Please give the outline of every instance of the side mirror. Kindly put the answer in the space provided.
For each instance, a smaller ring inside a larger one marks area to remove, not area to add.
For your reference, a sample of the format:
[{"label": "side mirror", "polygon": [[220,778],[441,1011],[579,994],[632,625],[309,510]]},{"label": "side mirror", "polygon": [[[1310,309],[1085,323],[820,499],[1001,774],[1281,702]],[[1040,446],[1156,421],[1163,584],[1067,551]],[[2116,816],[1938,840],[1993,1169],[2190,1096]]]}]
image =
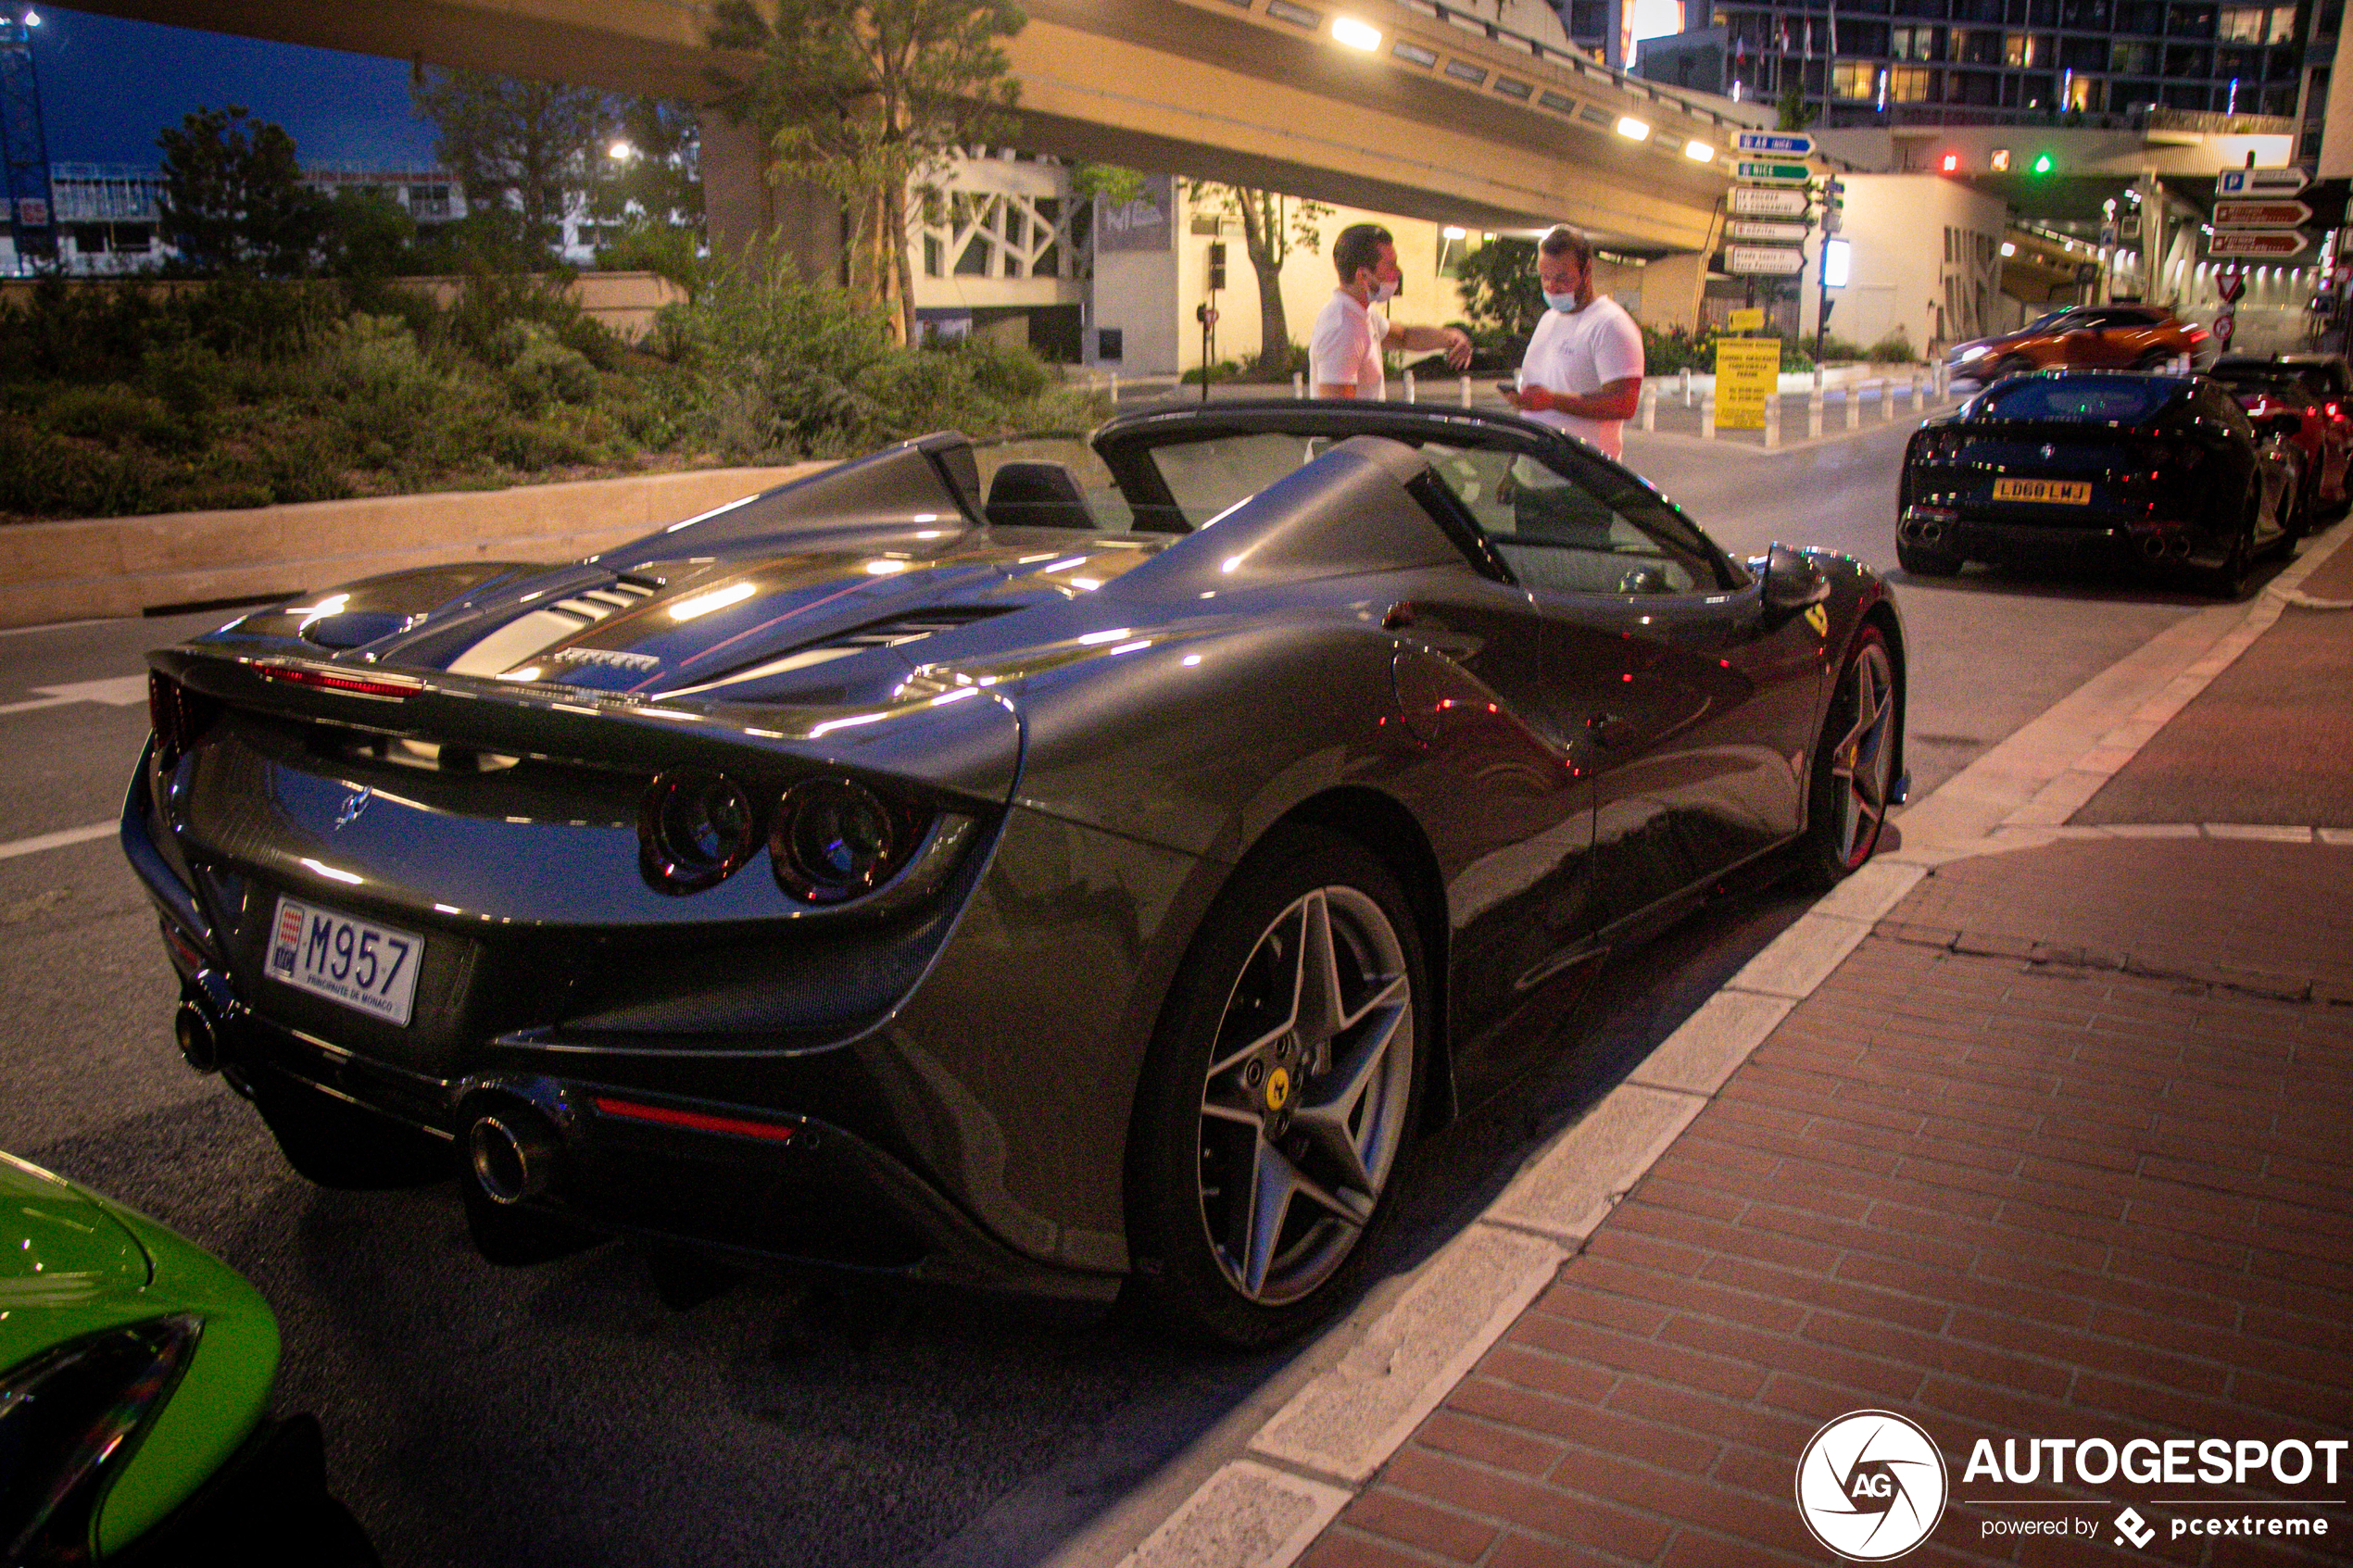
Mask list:
[{"label": "side mirror", "polygon": [[1829,599],[1832,586],[1828,577],[1810,557],[1780,544],[1772,545],[1762,565],[1762,602],[1768,609],[1791,615]]}]

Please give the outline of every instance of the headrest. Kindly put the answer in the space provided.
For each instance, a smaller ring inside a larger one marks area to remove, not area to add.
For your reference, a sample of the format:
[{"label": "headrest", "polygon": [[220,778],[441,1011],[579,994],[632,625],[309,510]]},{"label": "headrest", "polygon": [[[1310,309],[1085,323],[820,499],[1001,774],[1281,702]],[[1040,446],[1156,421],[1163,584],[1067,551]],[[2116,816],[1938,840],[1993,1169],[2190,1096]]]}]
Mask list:
[{"label": "headrest", "polygon": [[988,522],[1006,527],[1049,527],[1093,530],[1097,525],[1076,478],[1063,464],[1048,461],[1010,461],[1000,467],[992,480],[985,509]]}]

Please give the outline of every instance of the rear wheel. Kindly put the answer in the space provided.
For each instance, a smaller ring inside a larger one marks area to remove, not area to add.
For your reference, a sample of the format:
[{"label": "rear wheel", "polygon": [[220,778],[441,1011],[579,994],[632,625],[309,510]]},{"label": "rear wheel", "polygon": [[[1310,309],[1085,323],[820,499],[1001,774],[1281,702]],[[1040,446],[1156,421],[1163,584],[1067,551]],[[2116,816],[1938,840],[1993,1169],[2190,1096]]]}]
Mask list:
[{"label": "rear wheel", "polygon": [[2228,549],[2221,563],[2204,571],[2204,586],[2210,595],[2227,600],[2235,600],[2245,596],[2251,579],[2255,557],[2254,535],[2261,505],[2261,479],[2251,477]]},{"label": "rear wheel", "polygon": [[296,1173],[321,1186],[341,1189],[372,1189],[424,1185],[447,1177],[455,1170],[450,1147],[434,1136],[307,1085],[267,1079],[255,1085],[252,1099]]},{"label": "rear wheel", "polygon": [[1864,864],[1875,850],[1883,832],[1900,734],[1900,707],[1888,645],[1878,627],[1867,624],[1858,632],[1843,667],[1818,744],[1808,800],[1808,828],[1802,853],[1807,879],[1819,887],[1831,886]]},{"label": "rear wheel", "polygon": [[1319,829],[1284,830],[1248,859],[1206,921],[1170,994],[1140,1086],[1130,1140],[1128,1206],[1137,1288],[1146,1305],[1187,1331],[1240,1348],[1270,1345],[1315,1326],[1345,1297],[1390,1210],[1390,1182],[1417,1117],[1424,1060],[1425,969],[1410,904],[1385,865],[1354,842]]},{"label": "rear wheel", "polygon": [[2160,372],[2171,364],[2176,356],[2161,350],[2154,350],[2142,356],[2134,364],[2133,370],[2141,372]]}]

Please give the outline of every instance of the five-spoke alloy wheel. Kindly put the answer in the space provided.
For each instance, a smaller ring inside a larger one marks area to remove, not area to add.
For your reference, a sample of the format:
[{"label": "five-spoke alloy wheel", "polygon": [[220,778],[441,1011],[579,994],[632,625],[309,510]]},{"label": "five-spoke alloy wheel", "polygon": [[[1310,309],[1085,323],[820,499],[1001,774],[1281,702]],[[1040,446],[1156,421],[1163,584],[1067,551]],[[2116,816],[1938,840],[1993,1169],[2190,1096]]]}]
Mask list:
[{"label": "five-spoke alloy wheel", "polygon": [[1809,802],[1808,870],[1817,884],[1830,885],[1863,865],[1875,850],[1883,831],[1893,786],[1901,718],[1893,662],[1882,633],[1869,623],[1858,632],[1845,663],[1824,725]]},{"label": "five-spoke alloy wheel", "polygon": [[1216,1338],[1240,1346],[1272,1343],[1317,1322],[1340,1298],[1387,1205],[1384,1201],[1418,1110],[1422,960],[1409,904],[1387,867],[1353,841],[1314,829],[1284,830],[1244,864],[1205,924],[1171,996],[1139,1104],[1128,1198],[1141,1284],[1161,1309]]}]

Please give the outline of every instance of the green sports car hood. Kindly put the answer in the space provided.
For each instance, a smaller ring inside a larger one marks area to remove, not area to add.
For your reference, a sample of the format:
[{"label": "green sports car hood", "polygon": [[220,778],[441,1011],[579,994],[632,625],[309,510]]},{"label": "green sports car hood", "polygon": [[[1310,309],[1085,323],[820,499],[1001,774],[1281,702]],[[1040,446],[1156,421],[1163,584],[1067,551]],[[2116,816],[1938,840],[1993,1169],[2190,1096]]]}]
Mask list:
[{"label": "green sports car hood", "polygon": [[277,1325],[266,1300],[233,1270],[165,1226],[33,1165],[0,1152],[0,1386],[63,1345],[168,1319],[196,1321],[193,1355],[133,1434],[126,1452],[110,1465],[93,1533],[100,1558],[120,1550],[169,1515],[242,1446],[266,1415],[281,1348]]},{"label": "green sports car hood", "polygon": [[[132,1232],[104,1204],[48,1173],[0,1154],[0,1308],[1,1311],[65,1307],[145,1286],[152,1279],[153,1264]],[[0,1325],[0,1347],[14,1338]],[[0,1364],[11,1359],[0,1349]]]}]

